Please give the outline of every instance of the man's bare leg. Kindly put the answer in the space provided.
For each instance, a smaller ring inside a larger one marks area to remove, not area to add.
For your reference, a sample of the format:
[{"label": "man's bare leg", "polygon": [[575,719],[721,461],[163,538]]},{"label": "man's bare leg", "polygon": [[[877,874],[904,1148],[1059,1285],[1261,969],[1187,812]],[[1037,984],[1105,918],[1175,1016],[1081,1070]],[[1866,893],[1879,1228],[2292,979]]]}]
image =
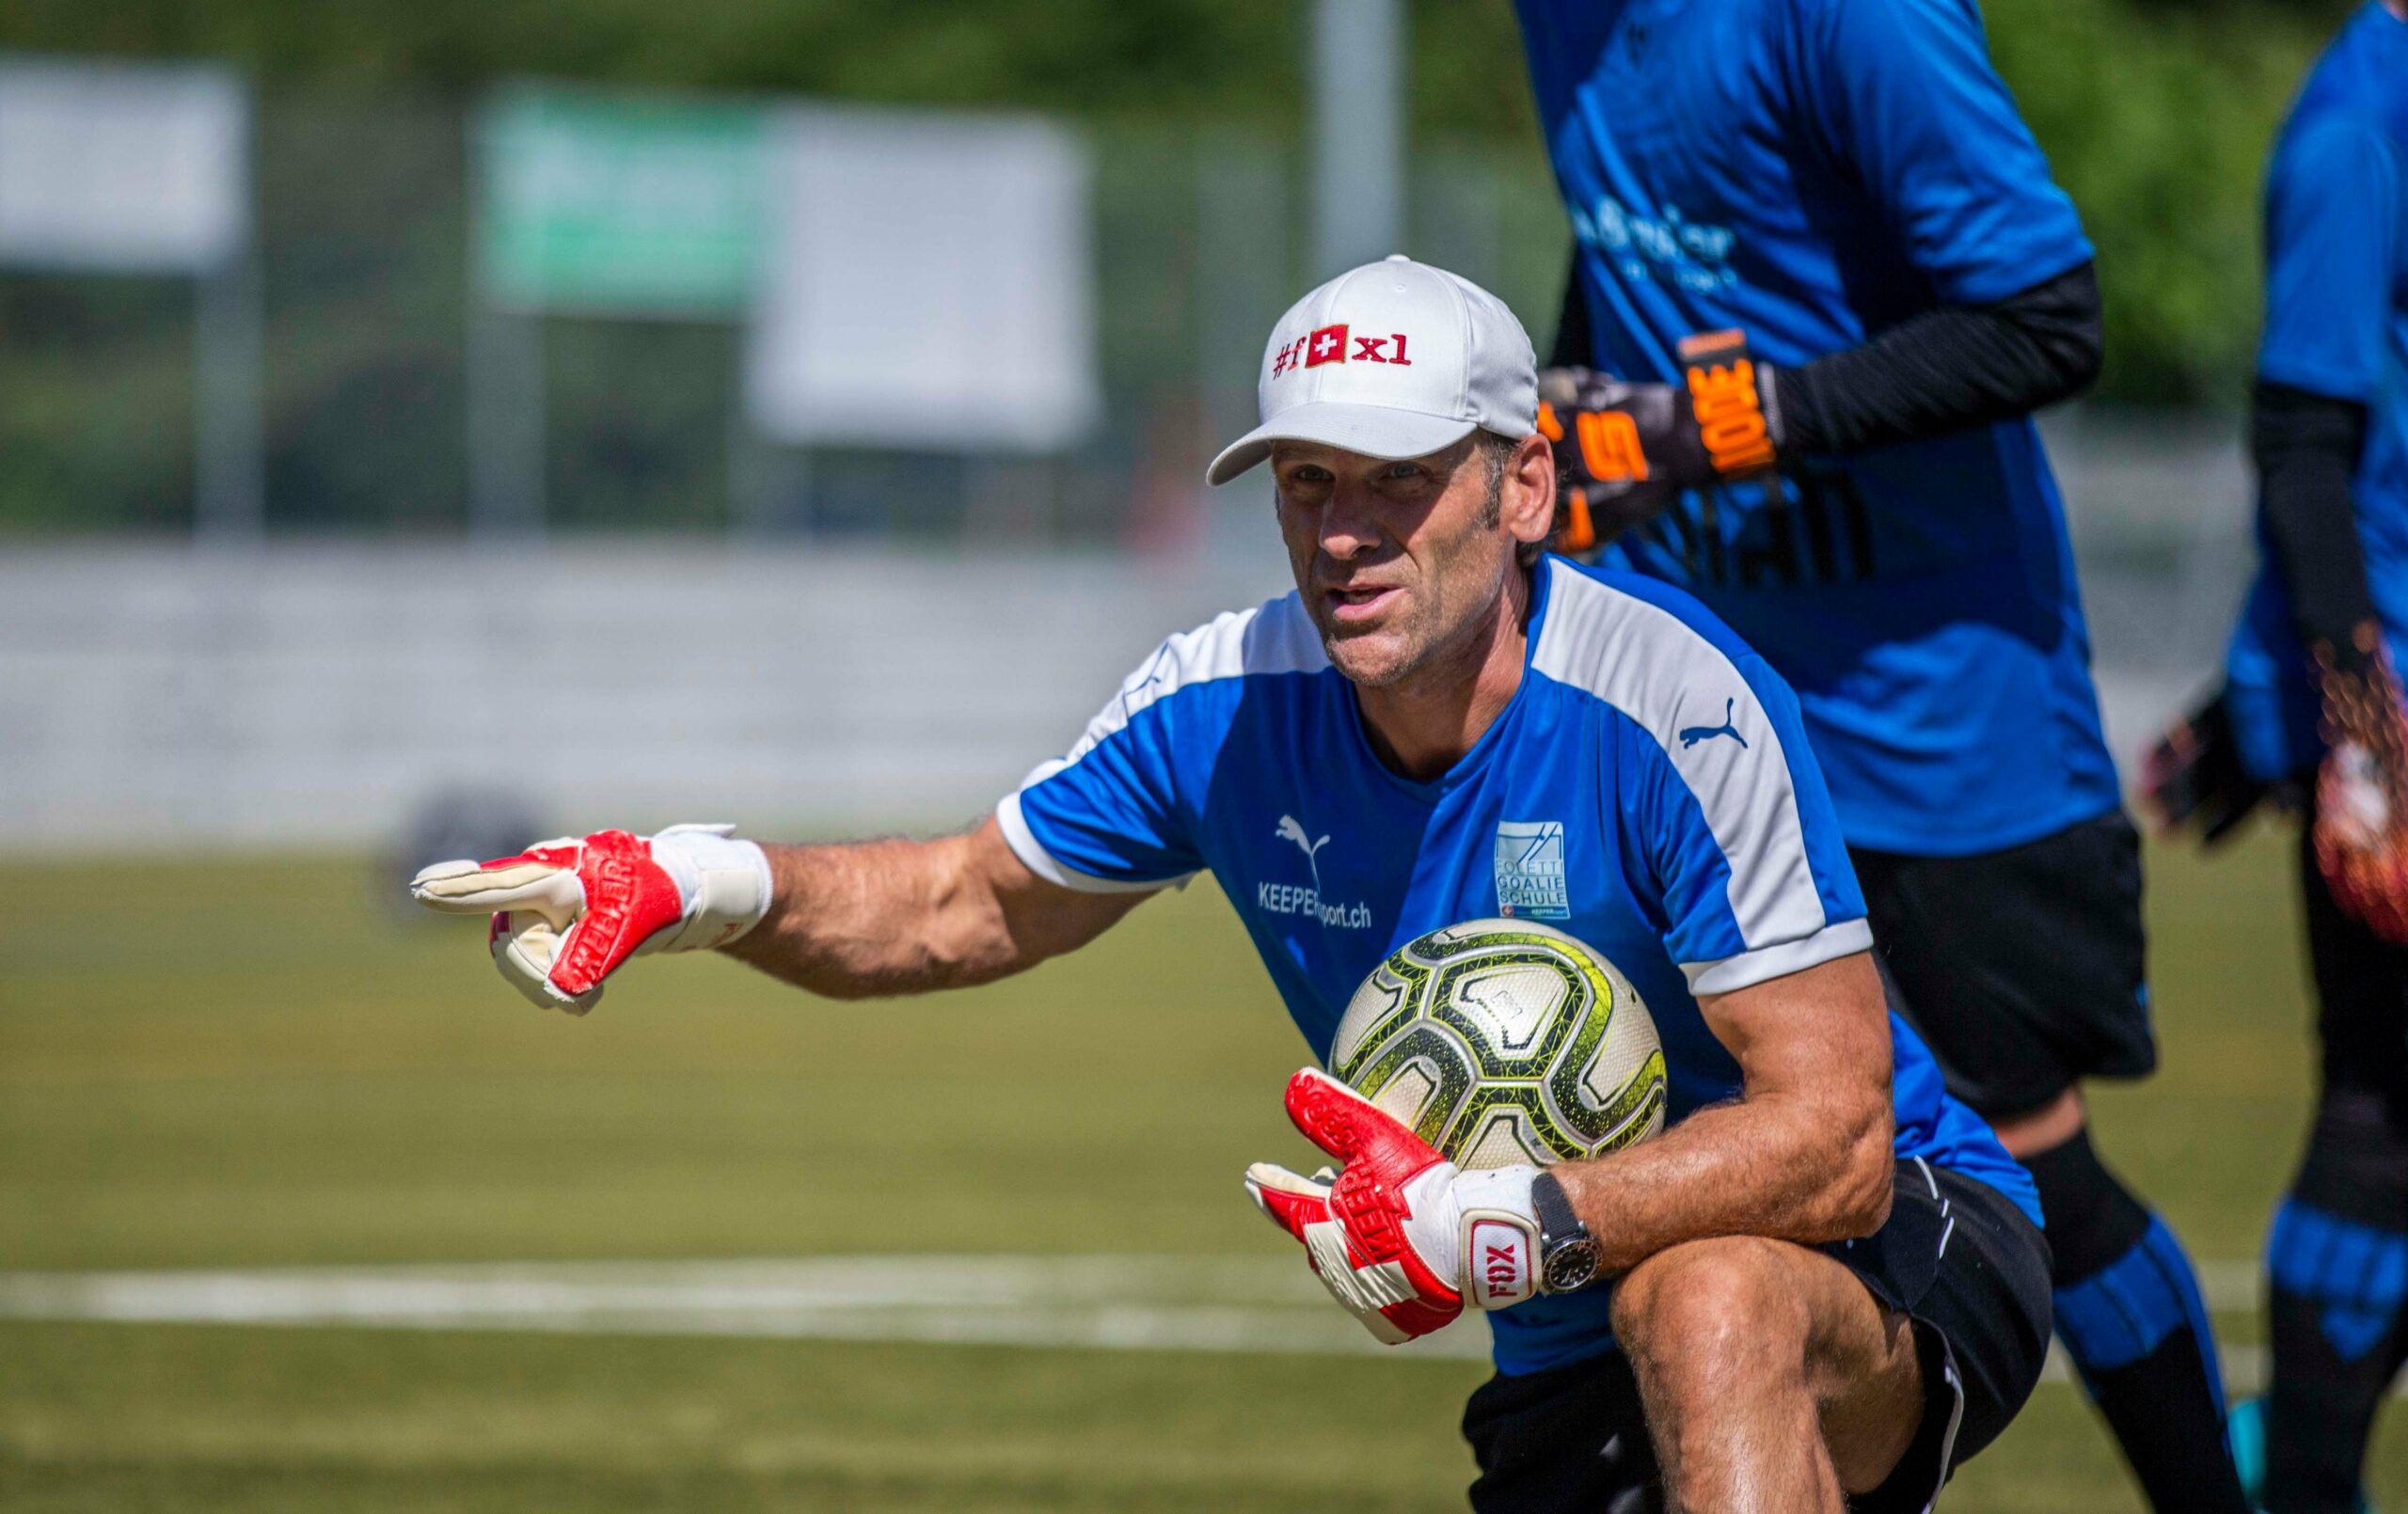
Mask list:
[{"label": "man's bare leg", "polygon": [[1883,1309],[1849,1270],[1829,1256],[1791,1243],[1747,1238],[1693,1241],[1657,1254],[1621,1280],[1614,1298],[1613,1323],[1637,1377],[1671,1509],[1681,1514],[1843,1514],[1843,1492],[1867,1492],[1888,1476],[1913,1441],[1924,1409],[1924,1390],[1911,1326],[1903,1315]]}]

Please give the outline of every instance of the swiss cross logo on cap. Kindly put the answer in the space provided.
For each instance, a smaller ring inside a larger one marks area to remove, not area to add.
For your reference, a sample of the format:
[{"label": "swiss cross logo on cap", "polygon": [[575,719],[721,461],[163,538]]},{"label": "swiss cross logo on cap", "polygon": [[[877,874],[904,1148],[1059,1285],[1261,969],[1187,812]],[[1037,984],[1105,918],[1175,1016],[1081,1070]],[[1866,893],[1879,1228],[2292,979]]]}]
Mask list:
[{"label": "swiss cross logo on cap", "polygon": [[1406,334],[1395,333],[1373,337],[1352,337],[1352,355],[1349,351],[1350,326],[1346,323],[1335,323],[1315,329],[1275,351],[1272,374],[1275,379],[1300,369],[1318,367],[1329,363],[1366,362],[1396,366],[1411,366]]}]

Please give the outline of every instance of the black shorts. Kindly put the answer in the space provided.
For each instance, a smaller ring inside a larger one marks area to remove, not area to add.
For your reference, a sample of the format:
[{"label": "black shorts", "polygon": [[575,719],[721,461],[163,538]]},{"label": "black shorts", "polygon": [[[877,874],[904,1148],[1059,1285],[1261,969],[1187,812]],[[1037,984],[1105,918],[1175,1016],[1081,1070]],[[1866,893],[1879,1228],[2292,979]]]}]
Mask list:
[{"label": "black shorts", "polygon": [[1966,857],[1930,858],[1851,849],[1893,1002],[1918,1030],[1941,1064],[1949,1091],[1992,1122],[2041,1109],[2083,1079],[2144,1077],[2157,1065],[2147,992],[2139,838],[2130,821],[2118,811],[2020,846]]},{"label": "black shorts", "polygon": [[[2001,1434],[2036,1384],[2045,1360],[2051,1326],[2051,1261],[2042,1234],[2004,1196],[1984,1183],[1916,1160],[1897,1163],[1892,1214],[1881,1231],[1867,1239],[1819,1248],[1849,1268],[1882,1305],[1907,1313],[1914,1324],[1925,1394],[1924,1421],[1899,1464],[1880,1488],[1850,1501],[1851,1508],[1875,1514],[1922,1514],[1955,1468]],[[1462,1424],[1481,1472],[1469,1492],[1476,1514],[1658,1514],[1665,1506],[1660,1476],[1632,1370],[1619,1351],[1529,1376],[1495,1376],[1472,1395]]]}]

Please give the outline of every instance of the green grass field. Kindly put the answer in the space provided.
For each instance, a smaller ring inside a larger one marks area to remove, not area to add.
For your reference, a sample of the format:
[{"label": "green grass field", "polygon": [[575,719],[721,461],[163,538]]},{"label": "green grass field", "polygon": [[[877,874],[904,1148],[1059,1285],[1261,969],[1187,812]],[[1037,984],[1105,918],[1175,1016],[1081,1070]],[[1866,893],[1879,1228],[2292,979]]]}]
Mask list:
[{"label": "green grass field", "polygon": [[[1249,1159],[1303,1157],[1276,1094],[1303,1053],[1232,916],[1207,886],[1149,905],[1093,950],[1016,982],[972,993],[859,1007],[816,1003],[719,960],[639,963],[584,1022],[531,1011],[495,980],[473,925],[403,918],[371,895],[388,885],[354,863],[253,860],[0,867],[0,1270],[84,1270],[907,1253],[1279,1254],[1286,1246],[1247,1206],[1236,1179]],[[1465,1361],[608,1335],[0,1321],[0,1506],[12,1510],[700,1508],[1024,1509],[1458,1508],[1470,1462],[1452,1427],[1480,1367]],[[2151,910],[2165,1070],[2147,1087],[2100,1094],[2101,1145],[2208,1257],[2249,1257],[2296,1149],[2307,1088],[2306,1021],[2282,846],[2263,835],[2212,865],[2157,856]],[[2051,1384],[1942,1506],[1955,1510],[2135,1509],[2114,1453],[2071,1388]],[[2376,1456],[2378,1495],[2408,1509],[2408,1413],[2392,1409]],[[2221,1317],[2228,1342],[2256,1341],[2253,1317]]]}]

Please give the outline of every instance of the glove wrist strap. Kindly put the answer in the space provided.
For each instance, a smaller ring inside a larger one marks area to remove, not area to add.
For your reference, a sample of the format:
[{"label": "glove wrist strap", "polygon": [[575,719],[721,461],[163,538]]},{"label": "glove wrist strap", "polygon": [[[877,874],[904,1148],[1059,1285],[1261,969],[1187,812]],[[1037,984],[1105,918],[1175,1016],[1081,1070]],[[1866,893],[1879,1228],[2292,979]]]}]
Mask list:
[{"label": "glove wrist strap", "polygon": [[757,844],[725,834],[729,828],[678,826],[653,837],[654,860],[670,872],[689,904],[682,922],[662,935],[657,950],[667,952],[706,950],[723,946],[744,936],[765,917],[773,895],[773,876],[765,852]]},{"label": "glove wrist strap", "polygon": [[1775,418],[1766,405],[1765,391],[1770,386],[1752,361],[1745,333],[1733,329],[1683,337],[1678,347],[1690,410],[1706,463],[1716,477],[1728,480],[1750,477],[1772,471],[1777,465]]},{"label": "glove wrist strap", "polygon": [[1540,1226],[1530,1195],[1535,1168],[1518,1166],[1461,1175],[1453,1180],[1453,1196],[1460,1207],[1461,1288],[1465,1302],[1484,1310],[1503,1308],[1533,1297],[1541,1291]]}]

